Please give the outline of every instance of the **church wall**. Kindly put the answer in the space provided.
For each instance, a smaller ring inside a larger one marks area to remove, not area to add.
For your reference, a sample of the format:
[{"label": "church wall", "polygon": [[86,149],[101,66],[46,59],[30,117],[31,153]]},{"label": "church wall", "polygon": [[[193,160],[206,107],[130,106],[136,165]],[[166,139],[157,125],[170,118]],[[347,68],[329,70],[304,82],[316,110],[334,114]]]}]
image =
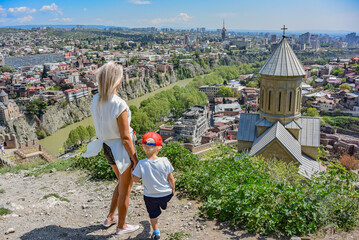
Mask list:
[{"label": "church wall", "polygon": [[297,165],[299,166],[299,164],[298,162],[277,140],[274,140],[273,142],[268,145],[255,156],[261,156],[267,159],[276,159],[281,160],[288,163],[293,162]]},{"label": "church wall", "polygon": [[299,138],[299,129],[286,129],[298,140]]},{"label": "church wall", "polygon": [[306,155],[315,160],[317,160],[318,150],[318,148],[316,147],[306,146],[302,146],[302,153]]},{"label": "church wall", "polygon": [[269,129],[269,127],[259,126],[257,126],[257,137],[258,137],[268,129]]},{"label": "church wall", "polygon": [[238,152],[241,152],[246,150],[250,150],[253,144],[253,142],[249,141],[243,141],[239,140],[237,141],[238,143]]},{"label": "church wall", "polygon": [[[261,113],[277,116],[294,116],[300,114],[301,100],[301,87],[302,77],[300,76],[291,77],[273,76],[261,75],[261,96],[264,100],[260,100],[261,106]],[[274,117],[268,120],[274,123],[279,120],[284,124],[294,119],[294,117],[290,119],[282,118],[277,119]]]}]

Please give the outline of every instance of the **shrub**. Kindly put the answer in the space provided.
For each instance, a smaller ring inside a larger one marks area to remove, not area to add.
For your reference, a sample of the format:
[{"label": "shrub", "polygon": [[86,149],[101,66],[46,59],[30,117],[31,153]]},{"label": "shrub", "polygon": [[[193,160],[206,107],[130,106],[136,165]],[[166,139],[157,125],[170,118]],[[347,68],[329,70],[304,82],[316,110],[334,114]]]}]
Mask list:
[{"label": "shrub", "polygon": [[[111,180],[116,178],[115,174],[114,174],[112,169],[108,163],[103,151],[100,152],[98,156],[94,157],[86,158],[81,157],[81,153],[85,152],[85,146],[82,146],[79,152],[73,160],[71,166],[77,168],[87,169],[94,178]],[[197,156],[192,154],[189,150],[186,149],[177,142],[173,142],[165,146],[160,150],[159,157],[167,157],[173,166],[176,171],[180,172],[195,169],[199,164],[199,160]],[[145,154],[138,145],[137,147],[136,146],[139,160],[146,158]]]},{"label": "shrub", "polygon": [[36,131],[36,134],[39,140],[45,138],[47,135],[45,131],[43,130],[40,130]]},{"label": "shrub", "polygon": [[72,159],[72,163],[71,166],[77,168],[85,169],[89,171],[89,172],[94,178],[98,179],[102,179],[109,180],[116,179],[116,176],[108,162],[104,154],[103,150],[96,156],[95,157],[85,158],[80,155],[84,152],[85,152],[85,146],[81,146],[80,149],[79,153]]},{"label": "shrub", "polygon": [[270,161],[239,154],[228,148],[223,148],[220,154],[202,162],[194,170],[185,172],[178,177],[177,187],[188,196],[203,200],[203,205],[200,209],[202,214],[211,218],[216,218],[221,221],[227,221],[234,225],[243,226],[249,231],[263,234],[282,233],[290,236],[308,234],[316,232],[320,227],[333,226],[337,229],[349,230],[357,227],[359,199],[358,193],[354,191],[353,183],[357,177],[343,168],[339,165],[330,165],[328,171],[321,174],[316,178],[305,182],[302,177],[297,174],[298,169],[293,165],[288,165],[282,162]]},{"label": "shrub", "polygon": [[352,156],[351,156],[347,154],[346,154],[342,156],[340,160],[340,164],[341,164],[345,167],[346,167],[347,170],[354,170],[359,169],[359,161],[354,158],[356,157]]}]

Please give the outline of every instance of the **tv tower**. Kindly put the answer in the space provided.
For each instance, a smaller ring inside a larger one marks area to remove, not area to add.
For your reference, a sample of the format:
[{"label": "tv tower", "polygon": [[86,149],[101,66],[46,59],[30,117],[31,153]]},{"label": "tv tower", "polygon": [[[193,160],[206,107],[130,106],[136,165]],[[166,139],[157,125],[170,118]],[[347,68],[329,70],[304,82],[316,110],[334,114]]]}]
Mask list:
[{"label": "tv tower", "polygon": [[225,27],[225,23],[223,18],[223,27],[221,31],[222,42],[223,40],[224,42],[226,35],[226,31],[227,31]]}]

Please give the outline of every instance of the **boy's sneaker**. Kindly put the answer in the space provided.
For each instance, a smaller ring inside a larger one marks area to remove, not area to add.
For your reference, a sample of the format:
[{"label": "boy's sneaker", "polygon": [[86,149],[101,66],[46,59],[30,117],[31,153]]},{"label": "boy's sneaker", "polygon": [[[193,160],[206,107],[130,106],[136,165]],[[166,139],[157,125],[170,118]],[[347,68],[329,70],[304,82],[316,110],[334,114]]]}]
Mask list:
[{"label": "boy's sneaker", "polygon": [[158,240],[160,239],[160,235],[159,234],[157,235],[153,233],[151,237],[151,239]]}]

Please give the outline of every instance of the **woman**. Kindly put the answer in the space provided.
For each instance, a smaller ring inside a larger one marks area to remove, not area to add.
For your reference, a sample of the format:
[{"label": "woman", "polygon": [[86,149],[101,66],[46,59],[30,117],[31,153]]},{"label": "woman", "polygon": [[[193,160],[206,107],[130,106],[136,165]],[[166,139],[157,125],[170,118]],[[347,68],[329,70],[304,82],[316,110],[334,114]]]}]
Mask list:
[{"label": "woman", "polygon": [[[109,214],[103,224],[106,228],[117,223],[116,234],[120,234],[129,233],[137,230],[140,226],[126,224],[126,217],[128,209],[130,192],[133,182],[131,176],[131,171],[136,165],[138,161],[134,144],[134,136],[132,128],[130,127],[131,113],[129,108],[125,101],[117,95],[118,88],[120,87],[123,76],[123,67],[112,61],[103,65],[98,71],[99,93],[94,96],[91,109],[95,128],[98,139],[90,143],[87,148],[87,152],[82,156],[86,157],[95,156],[104,148],[104,152],[107,159],[118,179],[118,183],[113,193]],[[116,208],[118,208],[118,217],[115,217]]]}]

